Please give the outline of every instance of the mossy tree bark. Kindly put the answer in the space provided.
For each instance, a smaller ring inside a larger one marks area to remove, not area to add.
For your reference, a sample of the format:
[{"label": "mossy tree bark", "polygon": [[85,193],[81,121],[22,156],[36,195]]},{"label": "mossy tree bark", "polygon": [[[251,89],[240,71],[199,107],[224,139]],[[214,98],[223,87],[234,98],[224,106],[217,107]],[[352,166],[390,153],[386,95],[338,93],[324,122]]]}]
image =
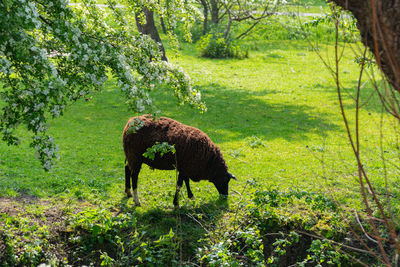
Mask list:
[{"label": "mossy tree bark", "polygon": [[202,32],[204,36],[207,33],[208,29],[208,15],[209,9],[208,2],[205,0],[200,0],[201,3],[203,7],[203,14],[204,18],[203,23],[203,32]]},{"label": "mossy tree bark", "polygon": [[152,39],[158,43],[160,50],[162,54],[162,60],[167,61],[168,61],[163,44],[158,31],[155,24],[154,17],[154,12],[146,7],[143,7],[142,11],[145,17],[146,21],[145,23],[142,23],[142,21],[138,14],[135,15],[136,22],[139,32],[143,34],[149,35]]},{"label": "mossy tree bark", "polygon": [[378,64],[390,83],[396,91],[400,92],[400,0],[329,0],[340,6],[354,14],[357,20],[357,25],[360,31],[364,45],[368,46],[372,53],[374,54]]},{"label": "mossy tree bark", "polygon": [[220,19],[219,14],[219,10],[220,8],[218,0],[210,0],[211,10],[211,22],[214,24],[218,24]]}]

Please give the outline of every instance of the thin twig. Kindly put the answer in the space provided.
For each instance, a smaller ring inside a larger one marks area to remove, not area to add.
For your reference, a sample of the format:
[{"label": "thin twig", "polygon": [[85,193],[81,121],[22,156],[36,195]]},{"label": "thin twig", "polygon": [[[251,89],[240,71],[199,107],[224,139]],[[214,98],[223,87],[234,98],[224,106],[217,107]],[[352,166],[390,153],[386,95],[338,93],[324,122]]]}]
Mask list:
[{"label": "thin twig", "polygon": [[369,236],[368,233],[367,233],[362,225],[361,220],[360,222],[358,214],[356,210],[354,210],[355,216],[356,219],[360,227],[360,228],[363,232],[367,238],[368,239],[378,244],[378,241],[377,241]]},{"label": "thin twig", "polygon": [[199,224],[203,229],[204,230],[205,230],[208,235],[210,232],[204,225],[191,214],[187,213],[186,216],[187,216]]},{"label": "thin twig", "polygon": [[358,252],[363,253],[372,254],[370,251],[361,249],[347,245],[346,245],[342,243],[327,239],[323,237],[322,237],[312,234],[299,230],[294,230],[295,232],[300,234],[309,236],[310,237],[322,240],[327,241],[331,243],[348,249]]}]

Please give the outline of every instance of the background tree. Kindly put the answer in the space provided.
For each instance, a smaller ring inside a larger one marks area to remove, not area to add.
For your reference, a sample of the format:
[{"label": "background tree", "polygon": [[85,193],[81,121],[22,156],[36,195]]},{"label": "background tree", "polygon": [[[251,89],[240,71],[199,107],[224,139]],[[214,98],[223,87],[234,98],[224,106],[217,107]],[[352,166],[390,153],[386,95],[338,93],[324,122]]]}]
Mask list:
[{"label": "background tree", "polygon": [[[362,38],[362,42],[368,47],[375,56],[379,66],[386,76],[391,86],[398,92],[400,92],[400,19],[400,1],[396,0],[370,0],[366,1],[360,0],[330,0],[333,2],[354,14],[357,20],[357,25],[360,31]],[[400,120],[397,107],[394,115]]]},{"label": "background tree", "polygon": [[264,19],[273,14],[277,9],[281,1],[260,0],[262,1],[237,0],[231,1],[209,0],[199,0],[199,2],[203,8],[203,36],[208,30],[209,14],[210,12],[210,28],[222,29],[224,38],[228,37],[233,24],[236,23],[246,22],[248,25],[247,29],[240,33],[238,33],[235,39],[239,39],[244,37]]},{"label": "background tree", "polygon": [[[135,16],[136,20],[136,24],[140,33],[142,34],[149,35],[158,45],[162,55],[161,56],[163,61],[168,61],[163,44],[156,26],[155,24],[154,17],[154,11],[152,10],[148,7],[144,6],[139,12],[136,12]],[[165,25],[164,24],[164,28],[166,33]],[[161,17],[161,21],[163,22],[163,20]]]},{"label": "background tree", "polygon": [[207,33],[208,29],[209,21],[209,13],[210,15],[211,23],[211,27],[218,25],[218,24],[223,17],[224,13],[220,14],[220,11],[223,6],[223,5],[222,1],[216,0],[198,0],[197,2],[202,6],[203,10],[203,35]]},{"label": "background tree", "polygon": [[[350,146],[355,156],[358,173],[358,181],[369,228],[369,231],[362,230],[367,237],[375,242],[375,247],[362,240],[356,229],[360,229],[359,225],[349,222],[352,232],[364,247],[369,250],[382,265],[389,266],[399,266],[400,247],[398,229],[398,217],[392,211],[386,168],[384,172],[385,180],[385,189],[380,185],[374,185],[372,181],[373,175],[367,169],[364,149],[361,143],[360,123],[361,125],[360,107],[362,106],[361,95],[363,76],[368,75],[368,79],[380,98],[383,107],[399,121],[400,103],[398,97],[400,86],[400,70],[399,66],[400,60],[400,35],[398,17],[400,13],[400,1],[383,1],[359,1],[355,0],[341,1],[334,0],[340,7],[353,13],[357,21],[357,26],[360,31],[362,41],[365,46],[361,54],[356,54],[360,66],[360,70],[355,93],[353,111],[345,107],[344,100],[344,88],[339,70],[341,58],[338,39],[339,33],[343,17],[341,8],[334,5],[332,7],[336,35],[335,46],[335,66],[333,67],[320,56],[326,66],[331,72],[336,84],[340,109]],[[367,70],[367,66],[371,63],[367,53],[368,47],[376,59],[376,63],[386,77],[387,82],[380,83],[373,70]],[[383,114],[380,124],[381,130],[380,157],[384,165],[387,160],[383,153],[383,139],[388,135],[383,130]],[[386,190],[386,198],[382,197],[377,191]],[[349,114],[353,112],[355,116],[351,118]],[[378,222],[375,217],[380,218]]]},{"label": "background tree", "polygon": [[258,24],[264,19],[273,14],[277,9],[280,2],[279,0],[277,1],[263,0],[259,1],[237,0],[231,1],[223,2],[224,9],[227,14],[228,18],[227,24],[223,35],[225,39],[228,38],[231,28],[231,27],[234,22],[238,22],[238,23],[246,21],[249,25],[246,30],[236,35],[234,39],[239,39],[245,36]]},{"label": "background tree", "polygon": [[205,35],[207,33],[208,29],[208,20],[209,6],[209,2],[205,0],[199,0],[199,1],[203,8],[203,27],[202,34]]}]

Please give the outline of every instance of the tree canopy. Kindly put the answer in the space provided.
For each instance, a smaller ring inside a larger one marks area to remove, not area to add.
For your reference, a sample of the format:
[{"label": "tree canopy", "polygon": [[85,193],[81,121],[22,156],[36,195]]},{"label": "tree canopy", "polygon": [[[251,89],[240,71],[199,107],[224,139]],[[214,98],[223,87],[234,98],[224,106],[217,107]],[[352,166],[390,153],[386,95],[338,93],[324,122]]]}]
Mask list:
[{"label": "tree canopy", "polygon": [[[204,111],[205,105],[200,101],[200,93],[191,87],[190,79],[182,70],[162,60],[157,44],[146,35],[140,35],[134,27],[134,13],[137,6],[127,1],[124,9],[117,7],[117,3],[112,0],[108,1],[107,7],[97,7],[93,1],[83,0],[80,4],[70,5],[66,0],[46,0],[42,1],[20,0],[5,0],[0,2],[0,91],[1,95],[0,130],[3,139],[9,144],[19,144],[19,139],[15,131],[19,126],[24,125],[33,135],[31,145],[36,151],[45,169],[49,170],[57,157],[57,147],[53,138],[47,133],[49,117],[57,117],[63,114],[68,104],[102,89],[106,81],[112,78],[126,96],[128,106],[134,111],[154,110],[154,105],[148,93],[159,84],[166,84],[181,103],[187,103]],[[153,3],[146,4],[150,8],[160,8],[172,28],[178,18],[193,16],[190,1],[177,1],[157,5]]]}]

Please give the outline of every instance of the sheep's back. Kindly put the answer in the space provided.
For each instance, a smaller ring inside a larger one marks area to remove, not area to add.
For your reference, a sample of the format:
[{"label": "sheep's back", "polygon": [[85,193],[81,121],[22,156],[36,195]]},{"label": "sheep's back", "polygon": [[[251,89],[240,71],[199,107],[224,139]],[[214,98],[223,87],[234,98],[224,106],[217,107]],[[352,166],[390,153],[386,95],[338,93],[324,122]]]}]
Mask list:
[{"label": "sheep's back", "polygon": [[[226,165],[218,148],[205,133],[195,127],[187,126],[175,120],[164,117],[154,120],[150,117],[145,115],[137,117],[131,119],[125,128],[123,137],[125,153],[129,162],[129,157],[142,158],[142,161],[153,168],[160,169],[173,169],[177,163],[179,172],[195,180],[209,179],[212,168],[215,162],[223,168],[227,169]],[[147,149],[157,143],[166,142],[175,146],[176,151],[176,155],[167,154],[162,157],[156,157],[154,161],[147,160],[141,156]],[[144,125],[134,133],[127,134],[130,122],[136,118],[144,122]],[[134,157],[130,150],[134,150]]]}]

